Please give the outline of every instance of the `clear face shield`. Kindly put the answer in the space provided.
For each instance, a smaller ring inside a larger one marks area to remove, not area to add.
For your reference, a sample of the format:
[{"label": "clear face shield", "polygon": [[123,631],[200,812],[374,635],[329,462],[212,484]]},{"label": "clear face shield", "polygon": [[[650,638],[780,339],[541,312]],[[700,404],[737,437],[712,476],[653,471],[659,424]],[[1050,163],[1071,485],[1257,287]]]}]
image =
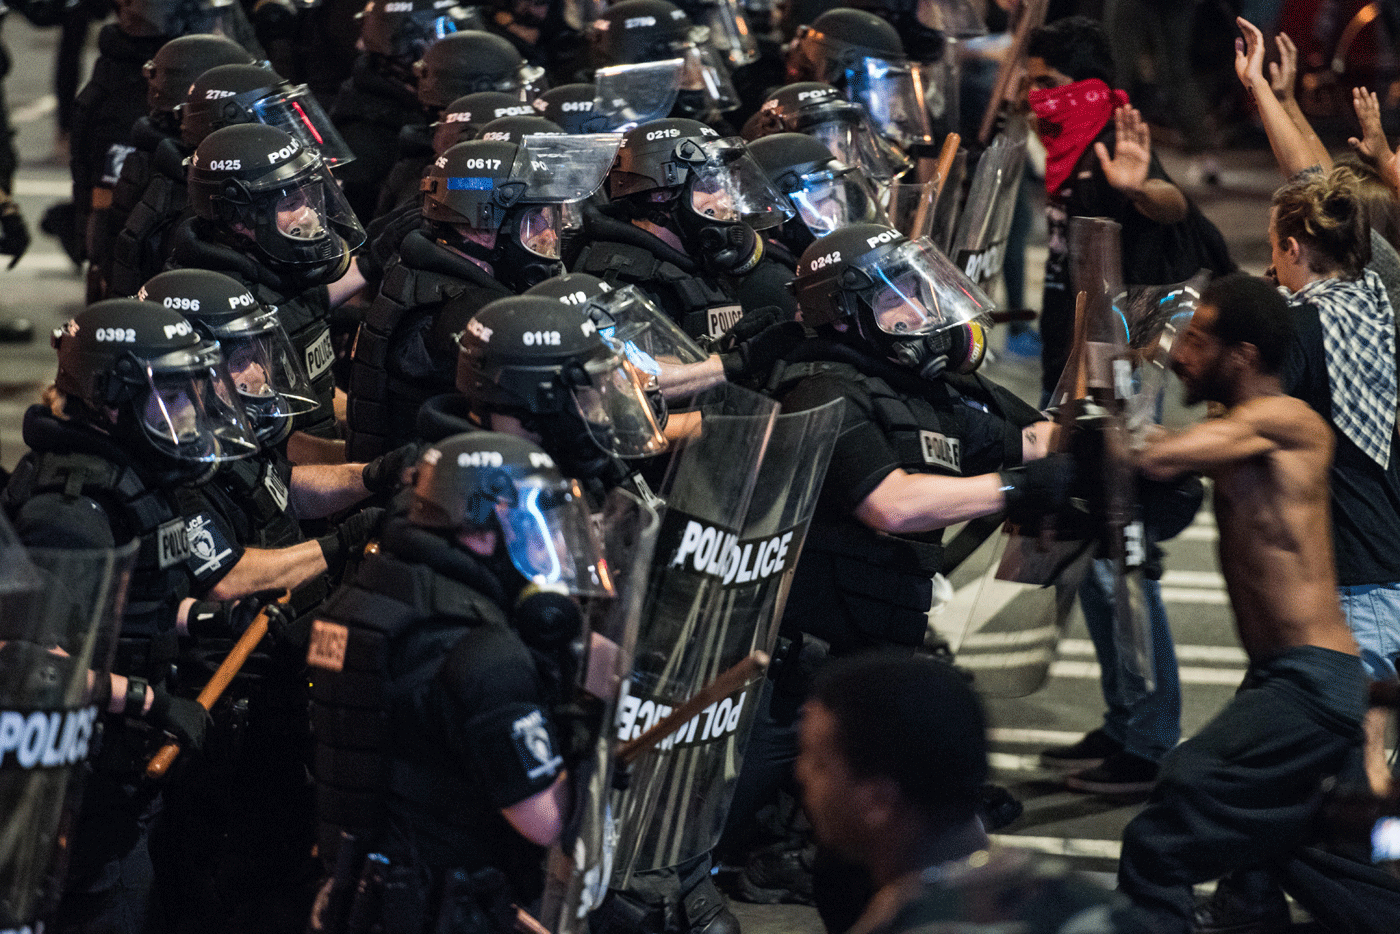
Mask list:
[{"label": "clear face shield", "polygon": [[[282,247],[259,241],[276,259],[295,265],[321,265],[363,245],[366,235],[339,186],[323,165],[289,185],[265,194],[271,214],[267,219],[275,229]],[[332,235],[341,239],[345,243],[341,249],[333,249]]]},{"label": "clear face shield", "polygon": [[258,443],[229,378],[218,343],[206,342],[190,350],[175,352],[149,362],[145,370],[148,391],[144,400],[136,402],[138,421],[146,437],[157,450],[174,459],[186,462],[212,464],[234,460],[254,454],[258,449]]},{"label": "clear face shield", "polygon": [[692,34],[692,39],[675,51],[684,60],[680,78],[680,99],[683,105],[688,97],[697,97],[705,102],[697,108],[703,113],[723,113],[739,107],[740,99],[720,52],[708,43],[709,33],[704,27],[696,27]]},{"label": "clear face shield", "polygon": [[702,25],[708,28],[710,44],[732,68],[739,68],[757,61],[759,55],[757,43],[742,7],[736,0],[709,0],[704,7]]},{"label": "clear face shield", "polygon": [[686,64],[683,57],[661,61],[599,68],[594,77],[597,100],[596,110],[611,129],[624,130],[670,115],[681,88],[681,76]]},{"label": "clear face shield", "polygon": [[298,85],[289,91],[264,98],[253,104],[252,109],[259,122],[283,130],[301,142],[303,146],[317,151],[326,165],[332,168],[346,164],[355,158],[317,100],[306,85]]},{"label": "clear face shield", "polygon": [[785,197],[778,192],[737,136],[706,142],[703,147],[706,157],[703,164],[693,165],[690,186],[690,208],[697,216],[727,223],[741,222],[758,231],[779,225],[794,214]]},{"label": "clear face shield", "polygon": [[706,353],[648,298],[634,286],[629,285],[590,299],[584,309],[597,326],[601,335],[619,345],[632,365],[648,376],[659,380],[666,366],[699,363],[707,359]]},{"label": "clear face shield", "polygon": [[294,416],[314,411],[318,405],[304,366],[273,311],[263,310],[221,327],[218,338],[225,355],[229,376],[241,402],[261,442],[272,443],[281,439]]},{"label": "clear face shield", "polygon": [[514,484],[513,502],[497,504],[495,508],[508,554],[517,570],[530,582],[545,588],[563,589],[577,596],[614,596],[615,590],[611,574],[593,530],[593,524],[577,481],[531,477]]},{"label": "clear face shield", "polygon": [[862,170],[840,166],[802,176],[802,188],[788,194],[800,217],[814,236],[819,238],[845,226],[856,223],[886,223],[886,219],[879,206],[879,199],[874,183]]},{"label": "clear face shield", "polygon": [[582,229],[582,212],[577,203],[560,203],[530,206],[522,215],[518,229],[519,243],[532,254],[551,261],[562,260],[562,244],[571,233]]},{"label": "clear face shield", "polygon": [[926,238],[902,243],[869,264],[856,265],[874,283],[866,293],[875,326],[883,333],[898,338],[930,335],[949,328],[970,323],[993,310],[994,305],[990,298]]},{"label": "clear face shield", "polygon": [[646,391],[655,379],[636,368],[618,347],[617,352],[588,362],[584,366],[588,382],[573,387],[575,405],[594,442],[602,449],[625,459],[649,457],[666,451],[667,441]]},{"label": "clear face shield", "polygon": [[881,145],[867,116],[857,104],[845,104],[839,109],[826,109],[812,122],[800,121],[797,130],[817,139],[829,148],[836,158],[847,165],[863,168],[878,185],[886,188],[901,169],[891,163],[887,149]]},{"label": "clear face shield", "polygon": [[847,72],[847,95],[863,105],[879,133],[906,149],[913,145],[932,145],[934,141],[926,98],[925,73],[918,65],[907,60],[888,60],[876,58],[863,58]]}]

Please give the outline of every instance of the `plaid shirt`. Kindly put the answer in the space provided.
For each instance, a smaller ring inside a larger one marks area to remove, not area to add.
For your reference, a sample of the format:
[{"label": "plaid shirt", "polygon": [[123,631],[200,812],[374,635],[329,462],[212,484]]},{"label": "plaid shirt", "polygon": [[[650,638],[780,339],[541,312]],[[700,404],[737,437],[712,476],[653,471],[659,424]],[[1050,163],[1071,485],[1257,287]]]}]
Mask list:
[{"label": "plaid shirt", "polygon": [[1395,314],[1379,275],[1368,268],[1358,280],[1330,278],[1311,282],[1293,294],[1281,289],[1292,305],[1311,304],[1317,308],[1324,336],[1325,361],[1332,398],[1332,421],[1334,426],[1383,468],[1388,468],[1392,437],[1395,429],[1397,398]]}]

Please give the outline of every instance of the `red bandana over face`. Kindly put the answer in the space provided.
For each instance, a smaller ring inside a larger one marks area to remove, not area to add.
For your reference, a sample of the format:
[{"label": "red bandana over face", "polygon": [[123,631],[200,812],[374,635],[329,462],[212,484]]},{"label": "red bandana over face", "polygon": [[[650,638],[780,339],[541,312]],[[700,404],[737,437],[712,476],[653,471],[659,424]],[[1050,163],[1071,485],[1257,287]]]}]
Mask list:
[{"label": "red bandana over face", "polygon": [[1103,80],[1093,78],[1050,89],[1032,89],[1028,95],[1029,103],[1037,118],[1037,132],[1047,152],[1046,169],[1046,186],[1048,194],[1055,195],[1067,179],[1084,151],[1094,140],[1112,117],[1115,109],[1130,104],[1126,92],[1109,88]]}]

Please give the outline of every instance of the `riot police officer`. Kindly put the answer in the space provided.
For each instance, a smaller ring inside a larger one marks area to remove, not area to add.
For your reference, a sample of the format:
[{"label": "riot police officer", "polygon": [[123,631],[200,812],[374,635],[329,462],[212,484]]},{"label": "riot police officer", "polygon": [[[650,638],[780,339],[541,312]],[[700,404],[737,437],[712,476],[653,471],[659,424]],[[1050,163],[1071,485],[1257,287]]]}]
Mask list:
[{"label": "riot police officer", "polygon": [[570,268],[616,283],[634,284],[643,290],[693,338],[718,339],[744,316],[760,309],[778,306],[789,320],[795,307],[785,286],[790,274],[764,256],[764,242],[758,231],[778,224],[792,212],[736,138],[721,139],[714,130],[691,119],[671,118],[644,123],[625,134],[618,158],[606,181],[611,202],[606,208],[585,210],[585,248]]},{"label": "riot police officer", "polygon": [[526,906],[542,892],[541,849],[558,838],[568,809],[570,756],[554,714],[574,668],[573,646],[586,635],[574,596],[611,596],[611,586],[578,485],[564,478],[543,449],[519,438],[489,431],[447,438],[423,452],[406,517],[386,522],[378,552],[366,559],[353,583],[334,594],[315,626],[309,658],[315,682],[318,805],[323,853],[344,868],[331,879],[311,923],[314,930],[344,930],[348,888],[355,884],[394,892],[371,922],[389,930],[505,930],[513,917],[511,903]]},{"label": "riot police officer", "polygon": [[[194,216],[176,228],[171,267],[213,269],[239,279],[265,305],[276,306],[282,323],[304,361],[316,391],[318,409],[298,418],[294,430],[327,439],[335,436],[332,365],[334,353],[328,321],[331,309],[362,288],[363,281],[352,261],[352,252],[364,242],[365,233],[318,154],[284,131],[258,123],[225,127],[210,134],[192,155],[187,191]],[[300,446],[290,454],[294,462],[313,460]],[[288,443],[299,443],[297,433]]]},{"label": "riot police officer", "polygon": [[107,547],[140,541],[119,639],[101,746],[76,827],[59,926],[104,925],[104,929],[142,931],[153,885],[148,833],[159,808],[159,790],[142,781],[146,762],[169,731],[194,748],[203,741],[205,712],[195,704],[172,695],[170,678],[177,651],[177,612],[184,601],[205,594],[194,573],[207,543],[186,523],[184,489],[206,480],[220,464],[252,455],[258,444],[236,400],[218,345],[204,338],[178,313],[150,303],[124,299],[100,302],[83,311],[55,336],[59,371],[42,404],[26,412],[23,437],[30,448],[3,493],[3,505],[22,540],[32,546],[66,548]]},{"label": "riot police officer", "polygon": [[[366,460],[411,437],[415,414],[422,401],[453,388],[457,357],[456,339],[472,315],[489,301],[516,293],[562,270],[562,253],[572,234],[570,205],[537,201],[535,187],[522,173],[525,150],[513,143],[476,140],[454,145],[433,163],[423,181],[422,226],[404,236],[395,262],[387,269],[379,296],[364,317],[356,342],[347,415],[350,433],[350,457]],[[612,150],[589,151],[596,173],[584,188],[599,183]]]},{"label": "riot police officer", "polygon": [[433,43],[460,30],[482,28],[476,9],[455,4],[440,5],[436,0],[407,0],[395,3],[377,2],[366,6],[360,25],[359,54],[355,60],[352,73],[341,87],[331,110],[332,119],[358,161],[342,174],[347,197],[358,216],[367,220],[373,216],[380,184],[394,163],[396,141],[403,126],[424,120],[417,98],[414,66]]},{"label": "riot police officer", "polygon": [[94,215],[90,259],[96,271],[89,278],[91,301],[110,295],[127,296],[133,294],[141,278],[116,291],[111,286],[114,242],[142,197],[154,174],[179,175],[183,190],[183,159],[189,154],[179,150],[180,119],[176,113],[193,81],[210,68],[227,64],[252,64],[254,58],[238,44],[222,36],[197,34],[178,37],[164,44],[142,70],[146,79],[148,113],[136,121],[131,130],[131,150],[122,161],[112,192],[110,208]]}]

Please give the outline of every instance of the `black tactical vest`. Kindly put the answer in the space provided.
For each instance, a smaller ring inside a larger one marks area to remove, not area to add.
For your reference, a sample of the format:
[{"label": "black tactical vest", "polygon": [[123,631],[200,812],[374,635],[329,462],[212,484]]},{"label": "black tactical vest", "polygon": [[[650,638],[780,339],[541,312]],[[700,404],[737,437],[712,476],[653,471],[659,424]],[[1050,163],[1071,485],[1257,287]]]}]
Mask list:
[{"label": "black tactical vest", "polygon": [[[114,215],[125,212],[113,241],[106,276],[109,296],[133,296],[145,282],[162,271],[169,256],[174,228],[187,213],[188,197],[182,152],[174,140],[166,140],[153,151],[145,162],[145,178],[136,177],[141,165],[132,168],[131,157],[123,170],[123,178],[114,194]],[[126,183],[136,195],[128,207],[123,189]]]}]

